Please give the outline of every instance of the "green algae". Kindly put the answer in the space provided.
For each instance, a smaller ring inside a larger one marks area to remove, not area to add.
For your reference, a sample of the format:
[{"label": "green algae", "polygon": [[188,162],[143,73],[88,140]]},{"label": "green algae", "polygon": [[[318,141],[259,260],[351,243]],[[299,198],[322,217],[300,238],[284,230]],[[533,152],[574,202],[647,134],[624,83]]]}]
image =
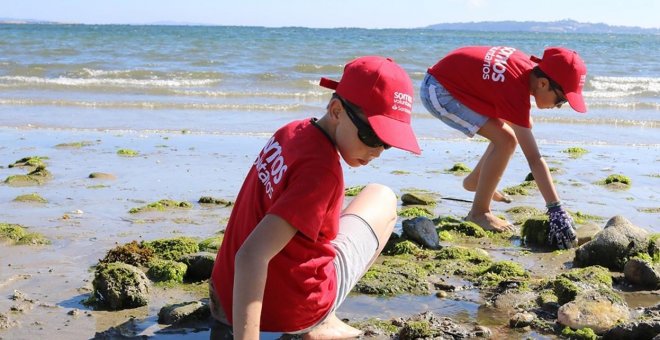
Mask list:
[{"label": "green algae", "polygon": [[147,242],[143,242],[143,244],[146,248],[150,248],[158,258],[166,260],[178,260],[183,255],[195,253],[199,251],[199,247],[198,243],[195,239],[188,237],[177,237],[179,238],[161,239]]},{"label": "green algae", "polygon": [[487,237],[488,235],[484,229],[475,223],[470,221],[461,221],[458,223],[444,223],[439,226],[438,230],[443,231],[452,231],[464,235],[479,238]]},{"label": "green algae", "polygon": [[398,212],[398,216],[403,217],[409,218],[420,217],[427,217],[429,218],[433,216],[433,212],[428,208],[424,206],[412,206],[414,207],[409,207],[401,209]]},{"label": "green algae", "polygon": [[348,197],[356,196],[363,190],[365,186],[363,185],[357,185],[359,186],[354,186],[346,188],[345,189],[345,196],[350,196]]},{"label": "green algae", "polygon": [[405,324],[401,329],[399,333],[399,339],[419,339],[432,338],[435,334],[435,333],[429,322],[425,320],[418,321],[410,321]]},{"label": "green algae", "polygon": [[527,245],[543,245],[547,244],[547,241],[549,229],[549,221],[547,216],[538,216],[529,218],[522,224],[521,231],[521,235],[523,242]]},{"label": "green algae", "polygon": [[652,208],[637,208],[637,211],[645,213],[651,213],[655,214],[660,213],[660,207],[656,207]]},{"label": "green algae", "polygon": [[445,230],[438,232],[439,240],[442,241],[452,241],[453,239],[453,237],[451,233]]},{"label": "green algae", "polygon": [[574,331],[569,327],[565,327],[561,333],[562,336],[572,340],[595,340],[599,338],[597,334],[592,329],[587,327],[579,329]]},{"label": "green algae", "polygon": [[167,199],[163,199],[144,206],[130,209],[129,213],[133,214],[142,212],[147,211],[164,211],[168,209],[175,209],[182,208],[187,209],[192,208],[192,204],[188,202],[184,201],[176,201]]},{"label": "green algae", "polygon": [[62,148],[75,149],[93,145],[96,143],[89,141],[77,141],[79,142],[62,143],[55,145],[55,148]]},{"label": "green algae", "polygon": [[135,266],[144,266],[154,259],[155,254],[153,249],[134,240],[129,243],[118,246],[108,251],[103,259],[98,262],[103,263],[121,262]]},{"label": "green algae", "polygon": [[419,254],[422,250],[417,244],[409,240],[404,240],[395,244],[390,252],[393,256],[394,255],[413,254],[411,255]]},{"label": "green algae", "polygon": [[409,171],[399,170],[393,170],[392,172],[391,170],[391,174],[398,175],[403,175],[410,174],[410,172]]},{"label": "green algae", "polygon": [[507,187],[502,190],[505,194],[510,195],[530,195],[529,190],[533,189],[537,189],[537,186],[535,181],[525,181],[520,184],[519,185]]},{"label": "green algae", "polygon": [[139,155],[139,152],[131,149],[129,149],[123,148],[116,151],[117,155],[125,157],[135,157]]},{"label": "green algae", "polygon": [[522,224],[528,219],[532,217],[544,216],[545,214],[543,211],[537,208],[529,206],[517,206],[506,210],[505,212],[511,217],[515,224]]},{"label": "green algae", "polygon": [[608,176],[604,179],[596,182],[596,184],[605,185],[611,188],[616,189],[628,189],[632,184],[631,179],[627,176],[620,174],[613,174]]},{"label": "green algae", "polygon": [[153,281],[157,282],[178,283],[182,283],[187,270],[187,265],[183,263],[175,261],[169,260],[155,260],[149,263],[149,268],[147,272],[147,276]]},{"label": "green algae", "polygon": [[18,202],[24,202],[41,203],[45,203],[49,202],[47,200],[36,193],[32,193],[30,194],[26,194],[17,196],[13,201]]},{"label": "green algae", "polygon": [[382,332],[386,336],[391,336],[399,332],[399,327],[393,324],[392,320],[383,320],[375,318],[370,318],[365,320],[353,322],[348,322],[353,327],[362,330],[378,330]]},{"label": "green algae", "polygon": [[500,282],[514,280],[524,280],[529,278],[529,274],[520,264],[510,261],[501,261],[490,264],[491,265],[477,275],[474,279],[474,282],[482,286],[493,287],[498,286]]}]

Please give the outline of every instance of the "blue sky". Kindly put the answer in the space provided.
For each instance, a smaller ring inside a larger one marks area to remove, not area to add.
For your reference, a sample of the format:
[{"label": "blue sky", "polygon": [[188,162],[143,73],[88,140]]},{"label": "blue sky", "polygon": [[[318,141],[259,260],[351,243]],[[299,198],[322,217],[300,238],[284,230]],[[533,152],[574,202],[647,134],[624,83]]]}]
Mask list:
[{"label": "blue sky", "polygon": [[278,27],[282,26],[329,27],[402,28],[424,27],[432,24],[458,22],[515,20],[520,21],[552,21],[566,19],[592,23],[660,28],[660,1],[656,0],[410,0],[402,1],[380,0],[165,0],[0,0],[0,18],[29,19],[76,23],[99,24],[136,24],[162,22],[198,23],[203,24]]}]

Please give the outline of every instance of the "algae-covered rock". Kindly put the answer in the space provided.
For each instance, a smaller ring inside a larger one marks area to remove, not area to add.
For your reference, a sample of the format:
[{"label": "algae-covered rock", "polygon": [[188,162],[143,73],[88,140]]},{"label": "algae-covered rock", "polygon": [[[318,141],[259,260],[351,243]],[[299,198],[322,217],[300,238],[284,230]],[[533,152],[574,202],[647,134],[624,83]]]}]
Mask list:
[{"label": "algae-covered rock", "polygon": [[26,228],[18,224],[14,224],[0,223],[0,241],[5,241],[17,245],[47,245],[51,243],[50,241],[41,234],[32,232],[28,232]]},{"label": "algae-covered rock", "polygon": [[421,252],[421,248],[415,243],[409,240],[403,240],[403,241],[396,243],[389,252],[388,254],[395,255],[399,255],[408,254],[413,255],[417,254]]},{"label": "algae-covered rock", "polygon": [[654,290],[660,288],[660,271],[659,273],[660,266],[654,266],[650,255],[644,254],[646,256],[640,256],[630,259],[625,265],[623,270],[626,281],[627,281],[637,286]]},{"label": "algae-covered rock", "polygon": [[587,293],[579,295],[575,300],[565,304],[560,307],[557,313],[557,322],[563,325],[576,329],[590,328],[597,334],[602,334],[618,324],[627,322],[630,318],[630,310],[624,302],[614,301],[594,290]]},{"label": "algae-covered rock", "polygon": [[528,219],[532,217],[541,217],[545,216],[545,212],[535,207],[527,206],[517,206],[506,210],[505,212],[511,217],[515,224],[522,224]]},{"label": "algae-covered rock", "polygon": [[472,172],[472,169],[465,164],[458,162],[460,163],[455,163],[452,167],[446,170],[446,172],[451,173],[458,175],[466,174]]},{"label": "algae-covered rock", "polygon": [[192,208],[192,204],[186,201],[176,201],[168,199],[164,199],[157,201],[141,207],[129,209],[129,213],[133,214],[148,211],[164,211],[170,209],[188,209]]},{"label": "algae-covered rock", "polygon": [[402,294],[425,295],[430,294],[430,285],[427,279],[429,273],[416,261],[414,257],[396,256],[398,257],[388,257],[381,263],[377,263],[372,266],[356,285],[354,291],[365,294],[384,296],[394,296]]},{"label": "algae-covered rock", "polygon": [[468,236],[479,238],[487,237],[487,234],[482,227],[473,222],[469,221],[461,221],[460,223],[454,224],[446,224],[440,227],[439,230],[444,231],[452,231]]},{"label": "algae-covered rock", "polygon": [[47,203],[48,201],[37,193],[32,193],[30,194],[26,194],[17,196],[14,200],[16,202],[22,202],[43,203]]},{"label": "algae-covered rock", "polygon": [[182,283],[187,270],[186,264],[180,262],[169,260],[155,260],[149,263],[149,268],[147,272],[147,276],[152,280],[156,282],[167,282]]},{"label": "algae-covered rock", "polygon": [[203,204],[208,204],[221,205],[225,207],[230,207],[233,203],[231,201],[219,198],[215,198],[210,196],[203,196],[199,198],[198,203]]},{"label": "algae-covered rock", "polygon": [[423,205],[436,206],[436,198],[428,193],[404,193],[401,197],[402,205],[406,206],[409,205]]},{"label": "algae-covered rock", "polygon": [[535,217],[527,219],[523,224],[521,230],[521,236],[523,241],[526,245],[530,245],[541,246],[547,245],[548,241],[549,225],[549,221],[547,216],[543,216],[541,217]]},{"label": "algae-covered rock", "polygon": [[581,147],[570,147],[562,151],[564,153],[568,153],[571,158],[577,158],[589,152],[588,150]]},{"label": "algae-covered rock", "polygon": [[429,322],[425,320],[421,320],[419,321],[411,321],[406,323],[401,329],[399,333],[399,339],[403,340],[406,339],[417,339],[430,338],[435,334]]},{"label": "algae-covered rock", "polygon": [[107,252],[105,257],[99,262],[104,263],[120,262],[136,266],[143,266],[149,263],[155,256],[153,249],[134,240],[129,243],[115,247]]},{"label": "algae-covered rock", "polygon": [[89,141],[77,141],[79,142],[60,143],[56,145],[55,144],[55,148],[74,149],[83,148],[81,147],[91,146],[95,144],[95,142]]},{"label": "algae-covered rock", "polygon": [[217,252],[223,242],[224,234],[221,234],[217,236],[210,237],[199,242],[198,246],[200,251],[214,252],[215,253]]},{"label": "algae-covered rock", "polygon": [[46,165],[44,161],[46,159],[48,159],[48,157],[35,156],[29,156],[20,159],[11,164],[8,165],[8,168],[19,167],[30,167],[34,168],[41,167],[45,167]]},{"label": "algae-covered rock", "polygon": [[580,340],[597,340],[598,336],[596,334],[592,329],[588,328],[584,328],[576,330],[572,330],[570,327],[566,327],[562,330],[561,335],[569,339]]},{"label": "algae-covered rock", "polygon": [[630,177],[620,174],[613,174],[608,176],[604,179],[600,181],[596,182],[597,184],[604,185],[612,189],[628,189],[632,184]]},{"label": "algae-covered rock", "polygon": [[583,267],[591,265],[601,265],[613,270],[621,271],[628,260],[640,253],[647,253],[649,244],[648,237],[648,232],[643,229],[633,225],[632,223],[622,216],[615,216],[609,220],[602,231],[595,235],[592,240],[577,248],[574,260],[574,265],[578,267]]},{"label": "algae-covered rock", "polygon": [[494,287],[498,286],[500,282],[507,281],[520,281],[529,278],[529,274],[520,264],[510,261],[499,261],[492,264],[483,271],[477,275],[475,282],[482,286]]},{"label": "algae-covered rock", "polygon": [[183,263],[188,267],[184,278],[188,281],[200,281],[209,279],[213,270],[216,254],[209,252],[196,252],[198,253],[184,255],[178,259],[179,262]]},{"label": "algae-covered rock", "polygon": [[144,246],[153,250],[154,253],[158,258],[166,260],[178,260],[181,256],[198,252],[199,248],[198,244],[196,240],[188,237],[177,237],[179,238],[162,239],[146,242],[144,242]]},{"label": "algae-covered rock", "polygon": [[42,165],[38,166],[32,171],[25,175],[13,175],[9,176],[5,179],[5,183],[11,186],[25,186],[40,185],[45,184],[48,180],[52,179],[52,174]]},{"label": "algae-covered rock", "polygon": [[125,157],[135,157],[139,155],[139,152],[131,149],[129,149],[123,148],[116,151],[117,155]]},{"label": "algae-covered rock", "polygon": [[93,297],[92,302],[112,310],[119,310],[144,306],[148,303],[149,297],[149,281],[144,273],[136,267],[124,263],[116,262],[115,263],[101,264],[96,268],[95,275],[93,282]]},{"label": "algae-covered rock", "polygon": [[193,321],[202,320],[206,320],[210,315],[210,310],[208,304],[197,301],[191,301],[189,302],[185,302],[174,304],[170,304],[162,307],[158,314],[158,323],[171,325],[172,324],[180,324]]}]

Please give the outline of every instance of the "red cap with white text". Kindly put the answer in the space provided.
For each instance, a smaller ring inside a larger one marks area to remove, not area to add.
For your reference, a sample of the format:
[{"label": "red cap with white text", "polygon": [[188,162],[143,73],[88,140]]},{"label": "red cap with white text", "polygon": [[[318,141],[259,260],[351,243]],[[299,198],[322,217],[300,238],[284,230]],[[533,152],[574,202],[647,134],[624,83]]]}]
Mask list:
[{"label": "red cap with white text", "polygon": [[575,51],[560,47],[551,47],[544,50],[543,59],[532,56],[530,59],[538,64],[539,68],[549,77],[555,82],[560,85],[571,107],[578,112],[585,113],[587,110],[582,93],[586,78],[586,66],[581,58]]},{"label": "red cap with white text", "polygon": [[397,64],[392,59],[376,56],[364,56],[351,61],[345,67],[340,82],[321,77],[320,85],[327,88],[334,89],[338,95],[360,108],[365,114],[371,126],[379,138],[388,145],[417,154],[421,153],[417,140],[411,126],[411,117],[413,98],[413,86],[408,74]]}]

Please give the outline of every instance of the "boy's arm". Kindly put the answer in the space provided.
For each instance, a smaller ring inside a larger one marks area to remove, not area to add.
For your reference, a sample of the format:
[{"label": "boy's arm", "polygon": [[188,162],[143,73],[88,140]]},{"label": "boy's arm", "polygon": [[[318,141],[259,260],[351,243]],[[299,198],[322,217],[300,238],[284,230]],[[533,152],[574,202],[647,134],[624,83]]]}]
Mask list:
[{"label": "boy's arm", "polygon": [[511,124],[519,144],[526,158],[533,176],[545,201],[546,204],[559,201],[559,197],[555,189],[549,169],[545,161],[541,155],[532,132],[531,128],[526,128]]},{"label": "boy's arm", "polygon": [[233,299],[233,323],[234,339],[259,339],[261,311],[269,261],[284,248],[289,241],[293,238],[297,230],[284,220],[276,215],[266,215],[248,237],[237,253],[235,259],[235,269]]}]

